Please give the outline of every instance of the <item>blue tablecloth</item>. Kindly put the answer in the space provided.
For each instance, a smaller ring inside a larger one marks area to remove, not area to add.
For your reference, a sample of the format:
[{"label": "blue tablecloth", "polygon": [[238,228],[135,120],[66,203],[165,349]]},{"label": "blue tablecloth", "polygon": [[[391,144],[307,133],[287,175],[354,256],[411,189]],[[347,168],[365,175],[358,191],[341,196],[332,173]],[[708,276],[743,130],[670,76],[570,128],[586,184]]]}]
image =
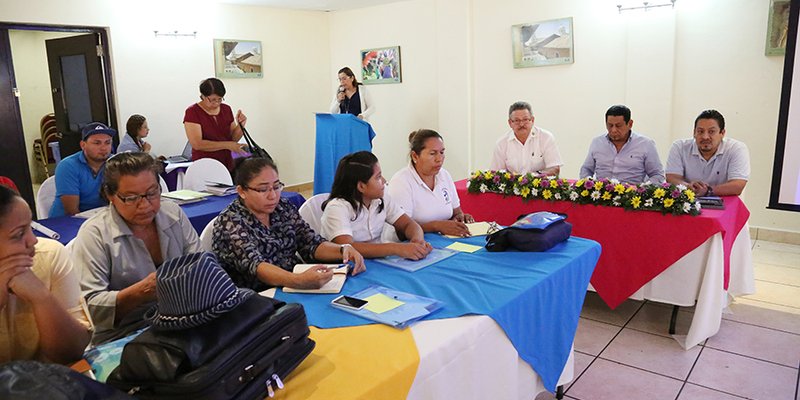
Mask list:
[{"label": "blue tablecloth", "polygon": [[[554,391],[559,377],[568,358],[575,334],[588,283],[600,254],[600,245],[593,241],[573,237],[547,252],[537,253],[512,252],[490,253],[483,249],[473,253],[461,253],[419,271],[411,273],[367,260],[367,271],[355,277],[348,277],[341,294],[353,294],[371,285],[378,285],[443,301],[445,307],[425,319],[451,318],[471,314],[489,315],[506,333],[522,359],[529,363],[540,376],[547,390]],[[328,303],[338,295],[287,294],[279,290],[276,297],[287,302],[298,302],[304,305],[310,324],[322,328],[364,325],[373,322],[335,309]],[[445,247],[454,241],[435,234],[427,234],[426,239],[435,247]],[[485,237],[475,237],[458,241],[478,245],[485,245]]]},{"label": "blue tablecloth", "polygon": [[376,134],[370,124],[350,114],[316,114],[316,145],[314,179],[314,194],[330,192],[338,162],[344,155],[363,150],[372,151],[372,140]]},{"label": "blue tablecloth", "polygon": [[[237,194],[225,196],[211,196],[202,201],[194,203],[186,204],[181,206],[195,229],[199,235],[207,224],[235,199]],[[38,222],[60,234],[59,242],[66,244],[74,238],[85,219],[76,217],[65,216],[40,220]],[[305,198],[298,193],[294,192],[283,191],[280,196],[287,199],[298,208],[305,202]],[[46,237],[35,229],[34,232],[37,236]]]}]

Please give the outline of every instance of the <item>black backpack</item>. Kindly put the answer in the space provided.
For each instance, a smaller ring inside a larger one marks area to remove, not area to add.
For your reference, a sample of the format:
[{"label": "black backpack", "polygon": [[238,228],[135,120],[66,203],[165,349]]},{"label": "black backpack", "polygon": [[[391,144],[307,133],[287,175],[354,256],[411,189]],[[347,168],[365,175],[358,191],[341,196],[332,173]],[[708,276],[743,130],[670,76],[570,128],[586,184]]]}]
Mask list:
[{"label": "black backpack", "polygon": [[234,309],[203,325],[194,328],[172,331],[147,330],[124,346],[120,364],[109,376],[107,383],[141,399],[262,399],[277,388],[283,388],[283,381],[313,350],[315,342],[308,337],[309,330],[304,310],[301,304],[288,304],[256,294]]},{"label": "black backpack", "polygon": [[62,365],[41,363],[36,361],[24,360],[8,362],[0,366],[0,399],[29,400],[119,400],[131,399],[131,397],[107,385],[103,384]]}]

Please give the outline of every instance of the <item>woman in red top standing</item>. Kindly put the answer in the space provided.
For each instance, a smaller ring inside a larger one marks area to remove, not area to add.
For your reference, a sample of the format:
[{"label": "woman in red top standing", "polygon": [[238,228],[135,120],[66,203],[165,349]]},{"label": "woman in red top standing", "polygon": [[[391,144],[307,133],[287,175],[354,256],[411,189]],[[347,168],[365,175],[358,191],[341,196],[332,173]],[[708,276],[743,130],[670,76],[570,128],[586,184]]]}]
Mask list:
[{"label": "woman in red top standing", "polygon": [[227,167],[229,171],[233,169],[233,158],[231,152],[243,153],[244,144],[238,143],[243,134],[241,127],[245,125],[247,119],[241,110],[237,111],[235,120],[230,106],[222,103],[226,92],[224,85],[218,78],[207,78],[200,83],[201,101],[190,106],[186,110],[183,122],[188,140],[192,148],[192,160],[204,158],[212,158],[217,160]]}]

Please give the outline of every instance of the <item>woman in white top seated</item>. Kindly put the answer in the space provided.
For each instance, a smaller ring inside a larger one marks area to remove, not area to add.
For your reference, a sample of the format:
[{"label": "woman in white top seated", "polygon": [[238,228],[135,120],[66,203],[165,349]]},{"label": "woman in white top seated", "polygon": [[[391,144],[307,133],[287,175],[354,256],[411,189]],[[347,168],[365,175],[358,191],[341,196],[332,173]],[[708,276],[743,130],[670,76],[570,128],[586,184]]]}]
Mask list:
[{"label": "woman in white top seated", "polygon": [[442,137],[435,130],[421,129],[411,133],[409,137],[411,164],[397,172],[392,178],[389,185],[389,194],[393,200],[398,205],[427,232],[439,232],[446,235],[469,236],[469,231],[465,223],[474,222],[473,216],[462,212],[458,195],[452,177],[443,167],[445,156],[445,149]]},{"label": "woman in white top seated", "polygon": [[[414,260],[423,259],[433,248],[425,241],[423,229],[407,215],[390,199],[384,197],[385,183],[378,160],[370,151],[360,151],[343,157],[338,165],[329,199],[324,202],[321,232],[322,236],[338,244],[350,244],[366,258],[374,258],[395,255]],[[385,223],[392,224],[401,238],[406,238],[410,241],[406,243],[381,243],[381,236]]]}]

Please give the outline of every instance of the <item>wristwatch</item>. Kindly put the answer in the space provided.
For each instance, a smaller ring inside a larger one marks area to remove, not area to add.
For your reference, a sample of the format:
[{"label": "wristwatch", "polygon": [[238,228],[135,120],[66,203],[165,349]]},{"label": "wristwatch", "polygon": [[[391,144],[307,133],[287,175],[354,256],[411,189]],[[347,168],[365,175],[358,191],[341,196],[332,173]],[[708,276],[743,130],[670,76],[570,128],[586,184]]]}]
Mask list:
[{"label": "wristwatch", "polygon": [[351,244],[341,244],[340,247],[340,254],[343,254],[345,247],[350,247],[352,248]]},{"label": "wristwatch", "polygon": [[709,185],[706,192],[705,196],[713,196],[714,194],[713,187]]}]

